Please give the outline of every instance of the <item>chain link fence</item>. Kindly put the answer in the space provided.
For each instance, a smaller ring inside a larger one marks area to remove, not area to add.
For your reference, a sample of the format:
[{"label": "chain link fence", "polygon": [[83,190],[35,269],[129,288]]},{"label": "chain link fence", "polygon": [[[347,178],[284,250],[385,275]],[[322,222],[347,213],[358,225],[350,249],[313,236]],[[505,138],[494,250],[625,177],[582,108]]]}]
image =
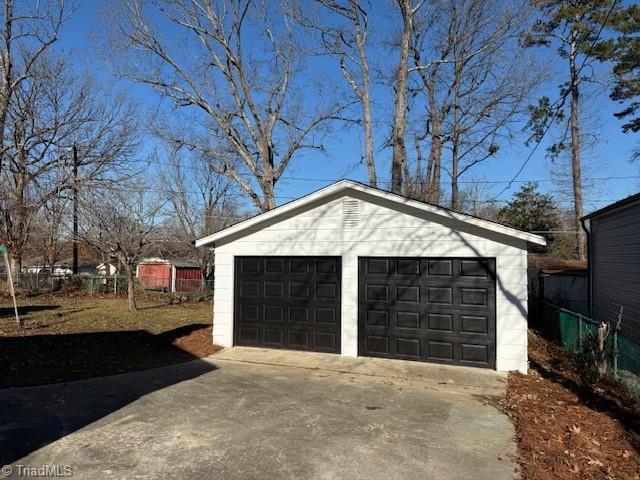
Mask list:
[{"label": "chain link fence", "polygon": [[[582,352],[589,337],[597,338],[600,323],[588,317],[557,306],[547,302],[543,302],[539,320],[535,326],[544,335],[561,343],[568,352],[578,354]],[[607,338],[607,361],[614,376],[635,398],[640,398],[640,344],[629,337],[620,332],[617,318],[608,320],[610,334]]]},{"label": "chain link fence", "polygon": [[[108,293],[119,294],[126,294],[128,286],[127,277],[122,275],[112,276],[88,275],[58,275],[46,273],[20,273],[13,276],[14,285],[17,291],[31,295],[69,291],[84,291],[91,295]],[[176,293],[187,294],[202,294],[211,295],[213,291],[213,280],[176,279]],[[148,290],[170,292],[166,285],[165,278],[144,277],[136,280],[135,286],[137,290]],[[7,273],[0,273],[0,295],[9,295],[9,289]]]}]

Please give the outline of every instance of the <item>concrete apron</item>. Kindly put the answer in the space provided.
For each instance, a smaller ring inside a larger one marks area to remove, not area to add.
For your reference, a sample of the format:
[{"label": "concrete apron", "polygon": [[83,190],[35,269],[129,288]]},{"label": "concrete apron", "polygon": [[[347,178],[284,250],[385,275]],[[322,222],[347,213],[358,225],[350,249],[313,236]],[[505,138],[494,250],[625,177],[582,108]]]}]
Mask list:
[{"label": "concrete apron", "polygon": [[505,392],[507,373],[478,368],[445,365],[411,361],[366,357],[346,357],[335,354],[246,347],[233,347],[224,349],[208,359],[214,362],[235,362],[325,371],[370,377],[370,381],[392,379],[396,381],[419,382],[431,390],[452,393],[492,397],[502,397]]}]

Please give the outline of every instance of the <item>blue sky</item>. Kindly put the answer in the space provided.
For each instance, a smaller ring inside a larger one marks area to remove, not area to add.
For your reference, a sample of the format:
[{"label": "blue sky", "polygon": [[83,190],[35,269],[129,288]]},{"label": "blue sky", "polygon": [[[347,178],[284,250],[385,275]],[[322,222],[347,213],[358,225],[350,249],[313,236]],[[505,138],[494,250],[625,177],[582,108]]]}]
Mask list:
[{"label": "blue sky", "polygon": [[[587,180],[586,210],[591,211],[640,190],[640,165],[629,162],[630,154],[640,141],[638,134],[622,134],[619,121],[612,116],[619,106],[610,101],[606,91],[592,99],[586,98],[590,120],[596,124],[600,142],[585,158],[585,176]],[[367,181],[366,168],[358,162],[362,154],[360,130],[352,128],[336,128],[325,143],[327,150],[326,155],[306,155],[291,164],[285,179],[279,182],[277,191],[278,203],[303,195],[344,177]],[[111,82],[115,81],[96,52],[96,35],[101,29],[102,17],[99,12],[99,0],[84,1],[63,29],[57,48],[72,56],[77,69],[89,71],[100,80]],[[526,147],[521,138],[502,148],[496,157],[470,171],[463,181],[482,180],[487,187],[490,197],[498,194],[514,176],[533,147]],[[545,158],[546,139],[533,155],[512,187],[500,195],[499,200],[506,200],[521,185],[521,181],[538,180],[542,190],[557,194],[559,185],[552,181],[551,171],[561,169]],[[146,87],[117,82],[117,87],[126,88],[141,106],[151,107],[159,101],[153,92]],[[378,149],[377,155],[378,171],[382,181],[388,181],[391,149]],[[380,146],[388,131],[384,116],[386,112],[381,106],[377,115],[379,122],[375,135],[376,145]],[[335,75],[338,82],[342,80],[337,71],[331,72],[327,61],[320,64],[309,64],[309,70],[322,69],[324,74]],[[557,80],[539,91],[553,99],[558,97]],[[374,26],[381,29],[388,28],[389,17],[383,14]],[[379,90],[382,103],[391,100],[387,92]],[[532,51],[531,55],[540,55],[545,59],[549,52]],[[387,50],[371,52],[375,55],[388,55]],[[150,138],[147,143],[150,149],[154,143]]]}]

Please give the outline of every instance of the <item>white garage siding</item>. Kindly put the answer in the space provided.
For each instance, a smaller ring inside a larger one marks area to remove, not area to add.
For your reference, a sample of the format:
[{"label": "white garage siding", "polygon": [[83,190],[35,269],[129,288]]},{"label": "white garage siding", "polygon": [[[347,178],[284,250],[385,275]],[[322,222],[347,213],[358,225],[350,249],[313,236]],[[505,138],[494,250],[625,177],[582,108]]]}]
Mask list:
[{"label": "white garage siding", "polygon": [[[249,227],[215,242],[215,261],[214,342],[223,346],[233,346],[234,256],[342,256],[341,339],[342,356],[358,356],[358,256],[430,257],[492,257],[496,259],[497,284],[496,289],[496,370],[501,371],[517,370],[527,372],[527,261],[526,240],[461,221],[453,214],[448,218],[442,214],[419,210],[410,205],[374,197],[363,191],[343,189],[312,203]],[[354,204],[349,199],[356,200],[357,212],[353,212]]]}]

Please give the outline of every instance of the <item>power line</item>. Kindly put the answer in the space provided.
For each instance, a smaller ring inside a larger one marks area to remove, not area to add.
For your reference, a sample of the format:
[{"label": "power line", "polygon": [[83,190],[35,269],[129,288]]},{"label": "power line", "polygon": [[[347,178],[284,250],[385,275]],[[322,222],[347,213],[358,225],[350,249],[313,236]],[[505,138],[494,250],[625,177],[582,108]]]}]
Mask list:
[{"label": "power line", "polygon": [[[538,183],[555,182],[558,180],[547,178],[543,179],[525,180],[519,180],[513,179],[491,180],[459,180],[458,184],[500,184],[523,183]],[[282,176],[277,180],[305,181],[334,183],[346,178],[327,178],[311,177],[289,176]],[[630,179],[640,179],[640,175],[632,175],[630,176],[618,176],[596,177],[588,178],[584,180],[598,181]],[[378,180],[376,184],[385,185],[391,185],[392,181],[384,181]],[[188,169],[197,170],[197,167],[186,165],[180,165],[180,168],[184,168]],[[255,177],[249,174],[242,174],[246,179],[255,180]],[[153,162],[156,164],[171,166],[175,165],[165,162]]]}]

